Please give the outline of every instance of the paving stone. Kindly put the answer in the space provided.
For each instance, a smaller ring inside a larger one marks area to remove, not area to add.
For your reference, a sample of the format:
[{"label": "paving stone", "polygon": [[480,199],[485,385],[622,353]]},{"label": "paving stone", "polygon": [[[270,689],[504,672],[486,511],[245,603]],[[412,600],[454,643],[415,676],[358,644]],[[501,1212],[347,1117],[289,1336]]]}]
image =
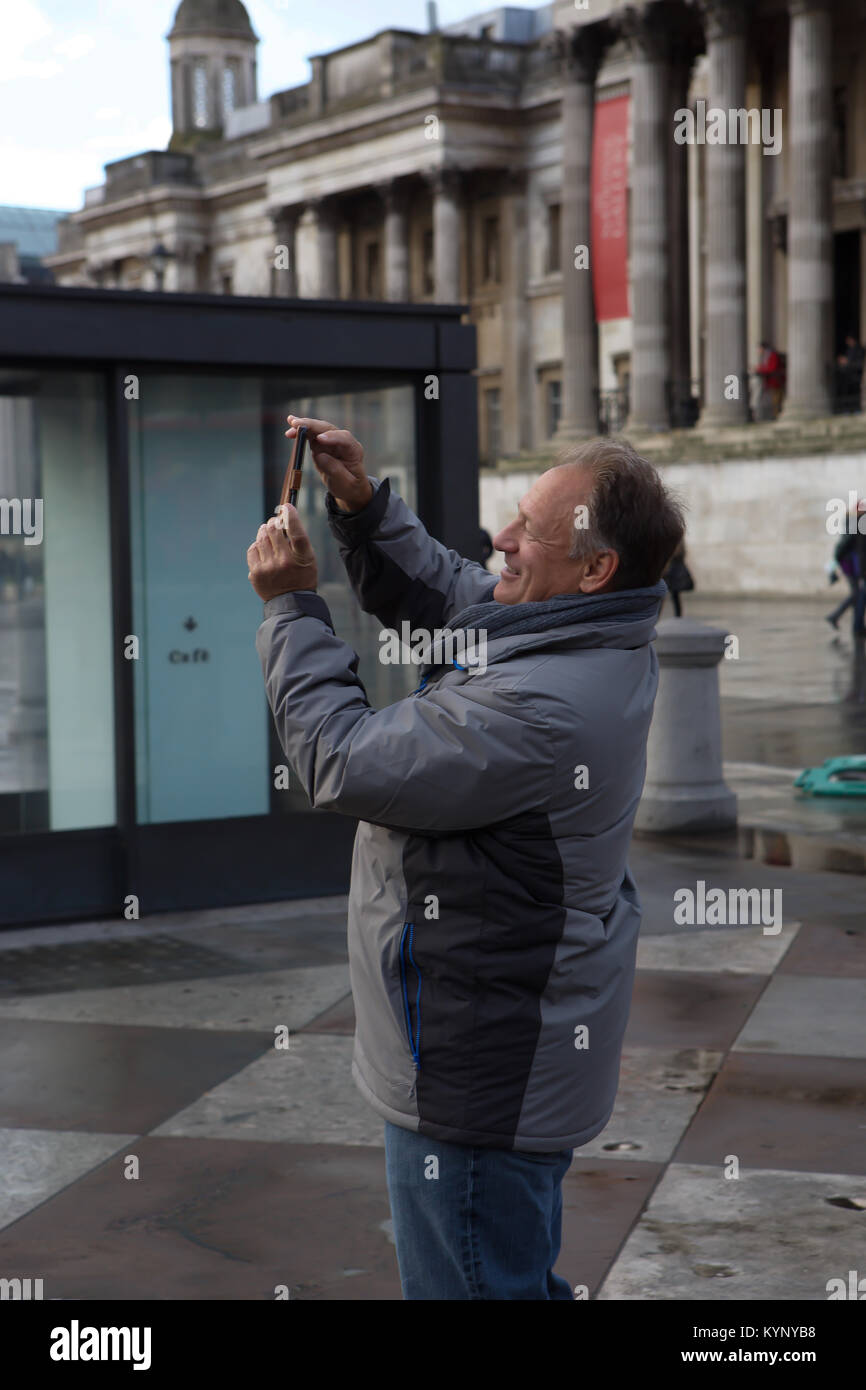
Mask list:
[{"label": "paving stone", "polygon": [[318,937],[341,932],[345,941],[348,898],[344,894],[325,898],[313,898],[151,914],[137,920],[103,918],[51,925],[11,928],[0,931],[0,950],[60,945],[65,947],[80,942],[142,939],[157,935],[169,935],[175,939],[201,940],[203,936],[215,944],[225,942],[228,950],[245,954],[248,940],[275,934],[286,940],[300,939],[307,945],[313,945]]},{"label": "paving stone", "polygon": [[351,1076],[352,1038],[301,1033],[292,1037],[288,1050],[272,1049],[153,1130],[160,1136],[255,1139],[265,1142],[284,1141],[318,1143],[384,1145],[383,1121],[361,1096]]},{"label": "paving stone", "polygon": [[792,974],[773,977],[735,1044],[736,1051],[775,1052],[797,1055],[866,1058],[866,979],[808,977]]},{"label": "paving stone", "polygon": [[866,1062],[856,1059],[731,1052],[676,1154],[678,1162],[722,1166],[727,1155],[735,1153],[742,1167],[859,1174],[866,1175]]},{"label": "paving stone", "polygon": [[279,1023],[296,1031],[346,994],[349,984],[348,964],[338,964],[292,969],[106,989],[65,991],[59,994],[33,995],[15,1000],[0,1000],[0,1018],[52,1019],[57,1021],[120,1024],[142,1024],[150,1027],[193,1028],[228,1031],[251,1031],[271,1033]]},{"label": "paving stone", "polygon": [[[7,1226],[71,1184],[114,1154],[124,1153],[135,1135],[64,1132],[23,1129],[0,1129],[0,1170],[2,1177],[0,1188],[0,1228]],[[28,1277],[25,1269],[19,1277]]]},{"label": "paving stone", "polygon": [[777,936],[764,935],[761,927],[692,929],[693,934],[653,935],[639,938],[637,964],[639,970],[676,970],[746,974],[772,974],[789,949],[800,931],[799,923],[785,923]]},{"label": "paving stone", "polygon": [[595,1156],[609,1160],[625,1161],[637,1159],[656,1164],[670,1160],[721,1063],[722,1052],[691,1049],[675,1052],[643,1047],[623,1047],[619,1088],[613,1115],[602,1133],[578,1151],[581,1157]]},{"label": "paving stone", "polygon": [[795,941],[779,967],[779,974],[802,974],[820,977],[866,978],[866,928],[859,930],[853,927],[811,925],[802,927]]},{"label": "paving stone", "polygon": [[313,1033],[325,1033],[354,1035],[356,1023],[353,997],[350,993],[343,999],[308,1023],[301,1031]]},{"label": "paving stone", "polygon": [[846,1174],[806,1174],[768,1170],[746,1170],[739,1179],[724,1179],[721,1168],[675,1163],[669,1167],[599,1291],[600,1300],[719,1301],[737,1300],[760,1301],[825,1300],[827,1281],[862,1267],[866,1211],[834,1205],[832,1199],[860,1200],[866,1192],[863,1180]]},{"label": "paving stone", "polygon": [[19,1128],[87,1131],[93,1133],[143,1133],[241,1069],[265,1050],[273,1050],[273,1039],[263,1034],[40,1021],[0,1018],[0,1125]]},{"label": "paving stone", "polygon": [[712,973],[678,970],[643,970],[636,975],[630,1016],[625,1037],[625,1045],[658,1047],[664,1050],[698,1048],[723,1051],[730,1047],[742,1028],[760,993],[768,985],[765,975]]},{"label": "paving stone", "polygon": [[575,1156],[562,1184],[563,1205],[562,1248],[555,1269],[575,1289],[576,1284],[585,1286],[590,1297],[594,1296],[606,1272],[640,1213],[662,1171],[660,1165],[634,1160],[634,1156],[623,1161],[585,1157],[583,1150]]},{"label": "paving stone", "polygon": [[201,942],[183,942],[162,933],[147,937],[121,938],[22,948],[3,953],[0,977],[0,998],[64,991],[74,992],[83,988],[108,987],[176,979],[193,980],[237,972],[239,965],[236,960]]},{"label": "paving stone", "polygon": [[384,1225],[390,1220],[383,1149],[370,1146],[244,1143],[237,1140],[196,1140],[145,1137],[136,1142],[141,1177],[128,1181],[119,1162],[98,1168],[0,1234],[0,1269],[20,1271],[44,1278],[44,1297],[68,1300],[274,1300],[277,1285],[288,1285],[291,1300],[401,1300],[396,1254]]},{"label": "paving stone", "polygon": [[339,913],[309,912],[304,914],[263,920],[232,922],[207,925],[192,924],[173,928],[171,934],[174,938],[192,943],[205,941],[242,964],[259,970],[294,968],[299,966],[325,964],[347,960],[347,919],[344,911]]}]

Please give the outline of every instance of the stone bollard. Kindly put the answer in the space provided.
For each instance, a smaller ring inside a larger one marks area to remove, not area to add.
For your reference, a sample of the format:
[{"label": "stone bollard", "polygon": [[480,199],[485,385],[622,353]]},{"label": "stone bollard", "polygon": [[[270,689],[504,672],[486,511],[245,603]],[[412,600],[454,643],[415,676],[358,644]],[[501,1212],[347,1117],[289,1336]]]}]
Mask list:
[{"label": "stone bollard", "polygon": [[655,645],[659,663],[659,685],[648,742],[646,783],[635,821],[636,830],[664,833],[726,829],[737,825],[737,797],[724,783],[722,773],[720,704],[717,667],[724,653],[726,633],[686,617],[659,620]]}]

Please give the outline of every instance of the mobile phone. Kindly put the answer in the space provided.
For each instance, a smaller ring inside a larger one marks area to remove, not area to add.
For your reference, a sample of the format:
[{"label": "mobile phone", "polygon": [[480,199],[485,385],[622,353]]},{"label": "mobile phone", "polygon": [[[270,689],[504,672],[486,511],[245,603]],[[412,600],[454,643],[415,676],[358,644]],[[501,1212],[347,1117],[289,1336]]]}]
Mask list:
[{"label": "mobile phone", "polygon": [[302,479],[302,468],[307,444],[308,430],[307,426],[300,426],[295,438],[293,453],[284,478],[279,507],[287,503],[296,504]]}]

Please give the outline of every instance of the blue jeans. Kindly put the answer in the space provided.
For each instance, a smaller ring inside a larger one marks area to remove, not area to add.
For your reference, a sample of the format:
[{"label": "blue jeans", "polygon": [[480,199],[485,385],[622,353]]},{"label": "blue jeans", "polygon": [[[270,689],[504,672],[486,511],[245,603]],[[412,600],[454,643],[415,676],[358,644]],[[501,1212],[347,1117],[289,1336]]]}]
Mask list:
[{"label": "blue jeans", "polygon": [[409,1300],[573,1300],[570,1285],[551,1271],[560,1251],[562,1203],[561,1182],[570,1165],[574,1150],[537,1154],[459,1145],[425,1137],[385,1121],[386,1171],[403,1298]]}]

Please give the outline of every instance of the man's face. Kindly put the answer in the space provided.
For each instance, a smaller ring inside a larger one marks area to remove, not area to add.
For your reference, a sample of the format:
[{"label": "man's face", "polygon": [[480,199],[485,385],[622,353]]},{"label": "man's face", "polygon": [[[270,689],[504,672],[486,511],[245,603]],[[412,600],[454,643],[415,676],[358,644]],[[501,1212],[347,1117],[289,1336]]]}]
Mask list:
[{"label": "man's face", "polygon": [[493,539],[494,548],[505,553],[506,562],[492,596],[495,601],[512,604],[543,600],[562,593],[599,591],[606,579],[605,574],[598,575],[585,562],[567,558],[573,537],[576,507],[588,504],[592,483],[591,473],[573,468],[554,468],[541,475],[520,502],[517,517]]}]

